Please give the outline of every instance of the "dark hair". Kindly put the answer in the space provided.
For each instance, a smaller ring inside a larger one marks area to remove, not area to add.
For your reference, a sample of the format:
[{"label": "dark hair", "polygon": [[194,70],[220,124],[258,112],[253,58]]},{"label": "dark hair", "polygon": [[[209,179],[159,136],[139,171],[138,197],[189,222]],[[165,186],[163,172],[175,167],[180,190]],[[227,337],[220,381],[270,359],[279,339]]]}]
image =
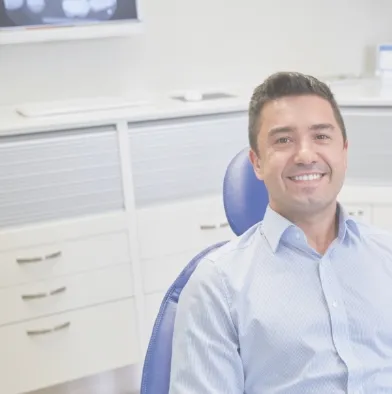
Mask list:
[{"label": "dark hair", "polygon": [[260,127],[261,112],[265,104],[276,99],[289,96],[310,95],[316,95],[328,101],[331,105],[337,122],[342,131],[344,142],[346,141],[347,137],[344,121],[336,101],[331,91],[327,85],[314,77],[296,72],[278,72],[268,77],[262,84],[255,88],[250,101],[248,114],[249,118],[248,134],[250,147],[257,153],[257,139]]}]

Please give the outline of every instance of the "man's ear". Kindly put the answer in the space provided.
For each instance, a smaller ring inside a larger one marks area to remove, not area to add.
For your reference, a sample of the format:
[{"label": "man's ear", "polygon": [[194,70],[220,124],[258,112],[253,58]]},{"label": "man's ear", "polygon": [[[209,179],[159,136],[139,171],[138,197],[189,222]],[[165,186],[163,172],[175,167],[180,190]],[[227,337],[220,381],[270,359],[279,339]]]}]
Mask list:
[{"label": "man's ear", "polygon": [[347,166],[348,150],[348,143],[347,139],[344,143],[344,160],[345,168],[347,171]]},{"label": "man's ear", "polygon": [[249,158],[251,162],[256,176],[259,180],[263,180],[264,176],[263,167],[261,161],[258,156],[256,152],[254,150],[250,149],[249,154]]}]

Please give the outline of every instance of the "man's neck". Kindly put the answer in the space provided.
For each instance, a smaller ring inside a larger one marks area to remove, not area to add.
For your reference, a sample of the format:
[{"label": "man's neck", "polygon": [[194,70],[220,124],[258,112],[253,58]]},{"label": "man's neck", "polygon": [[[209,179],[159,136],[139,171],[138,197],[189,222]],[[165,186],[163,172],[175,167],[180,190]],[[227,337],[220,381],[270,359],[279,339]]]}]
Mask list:
[{"label": "man's neck", "polygon": [[283,215],[289,220],[303,231],[310,246],[316,250],[319,254],[324,254],[330,245],[336,238],[338,231],[338,225],[339,221],[338,216],[338,209],[336,204],[333,204],[320,212],[309,215],[302,213],[291,215]]}]

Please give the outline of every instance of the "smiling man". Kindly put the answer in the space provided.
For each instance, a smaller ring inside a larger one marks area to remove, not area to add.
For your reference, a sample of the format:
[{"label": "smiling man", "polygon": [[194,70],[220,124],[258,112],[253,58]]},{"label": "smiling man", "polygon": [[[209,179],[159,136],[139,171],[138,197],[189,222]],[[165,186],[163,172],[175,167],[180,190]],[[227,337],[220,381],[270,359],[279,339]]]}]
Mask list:
[{"label": "smiling man", "polygon": [[[265,85],[261,85],[254,93],[251,105],[250,134],[251,149],[250,156],[258,178],[264,180],[269,193],[271,209],[298,225],[305,233],[311,246],[323,253],[335,236],[336,197],[343,184],[347,165],[347,139],[344,123],[336,103],[327,87],[310,77],[301,79],[298,75],[279,74],[270,78],[265,84],[277,84],[277,91],[269,92],[267,101],[265,97]],[[281,96],[281,88],[284,92],[296,82],[302,85],[303,93]],[[305,92],[309,84],[308,89],[318,90],[318,95]]]},{"label": "smiling man", "polygon": [[265,182],[269,195],[269,204],[264,219],[241,236],[205,258],[199,265],[181,294],[174,331],[170,394],[336,394],[340,393],[375,394],[392,393],[392,236],[376,228],[360,223],[349,217],[336,199],[345,179],[348,144],[344,123],[335,99],[327,86],[313,77],[297,73],[276,73],[255,89],[250,103],[249,122],[250,159],[257,177]]}]

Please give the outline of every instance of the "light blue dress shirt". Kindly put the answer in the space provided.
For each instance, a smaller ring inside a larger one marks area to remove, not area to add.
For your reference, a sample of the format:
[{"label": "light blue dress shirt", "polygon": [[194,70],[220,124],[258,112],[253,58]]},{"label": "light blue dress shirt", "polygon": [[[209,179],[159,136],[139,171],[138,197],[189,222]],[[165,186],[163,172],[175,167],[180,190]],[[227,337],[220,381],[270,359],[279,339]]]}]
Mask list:
[{"label": "light blue dress shirt", "polygon": [[170,394],[336,394],[340,393],[371,394],[392,393],[392,236],[382,230],[357,222],[340,209],[338,236],[323,256],[308,246],[304,232],[268,207],[264,220],[250,229],[242,236],[210,254],[200,263],[181,294],[176,317],[173,345]]}]

